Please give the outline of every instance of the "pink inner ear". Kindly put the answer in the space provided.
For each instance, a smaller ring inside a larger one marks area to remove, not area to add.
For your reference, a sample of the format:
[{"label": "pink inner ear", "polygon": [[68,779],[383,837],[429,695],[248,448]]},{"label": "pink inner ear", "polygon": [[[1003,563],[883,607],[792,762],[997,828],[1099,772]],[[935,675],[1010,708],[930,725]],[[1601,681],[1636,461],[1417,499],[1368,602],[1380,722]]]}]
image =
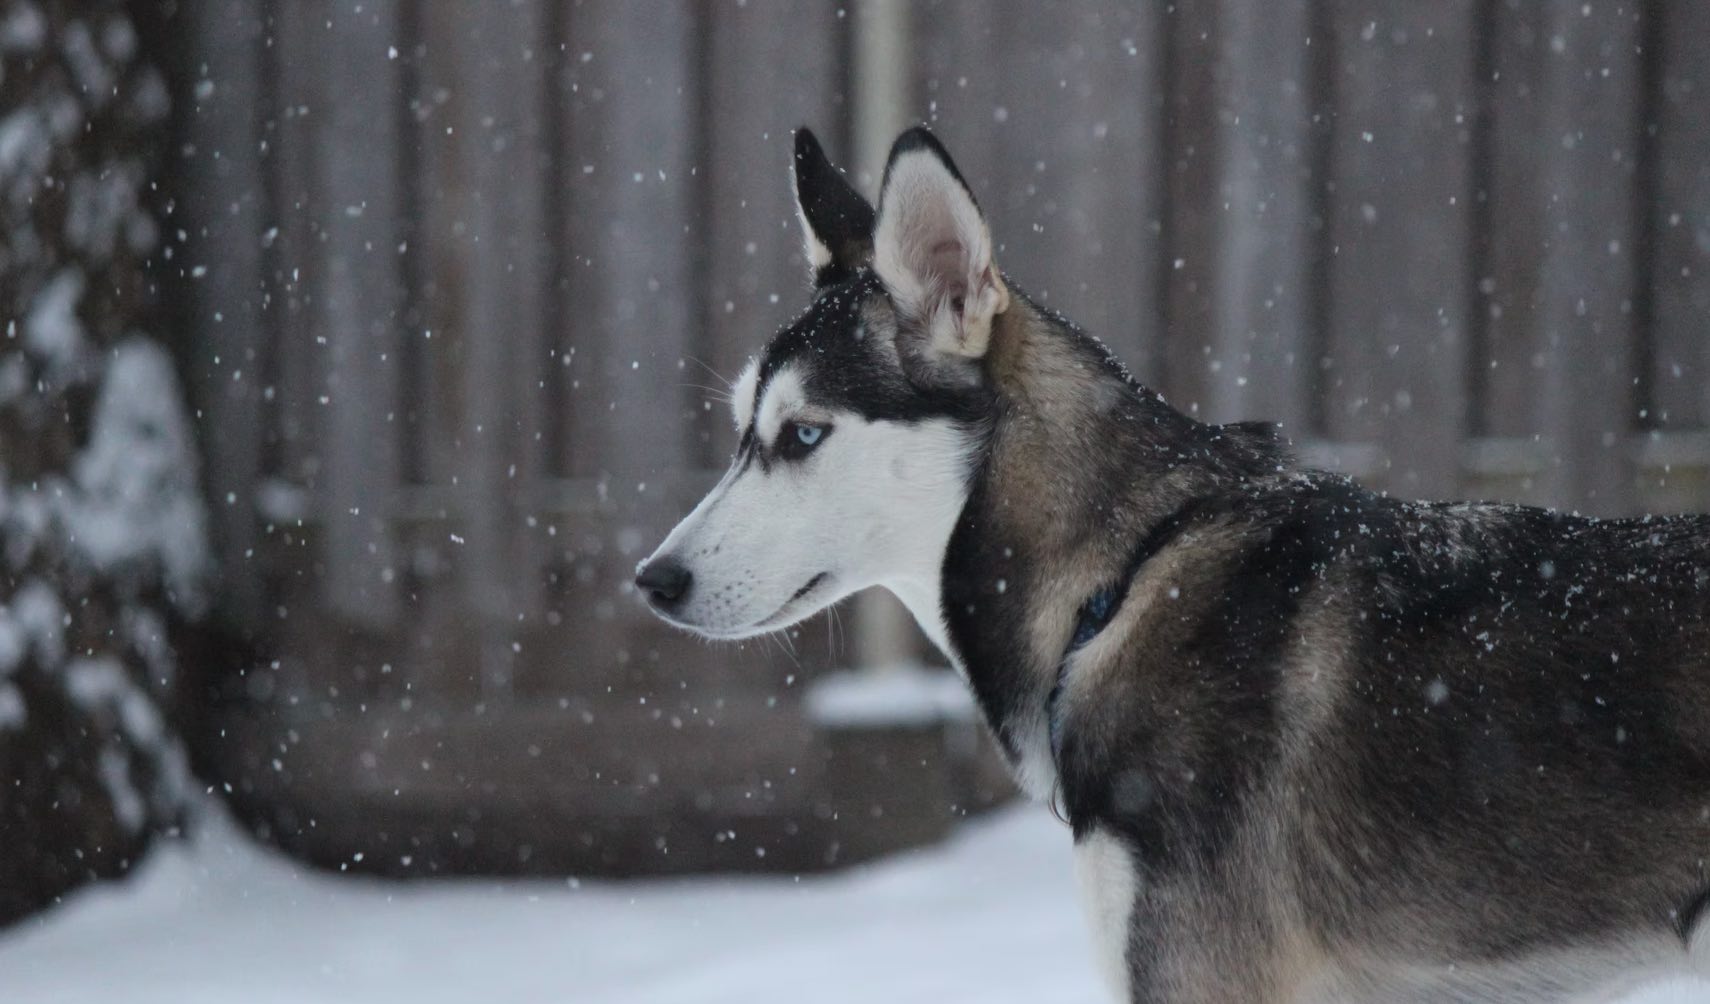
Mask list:
[{"label": "pink inner ear", "polygon": [[932,245],[927,254],[927,267],[942,282],[948,281],[953,282],[961,278],[960,274],[964,266],[965,255],[963,243],[958,240],[952,239],[938,242]]}]

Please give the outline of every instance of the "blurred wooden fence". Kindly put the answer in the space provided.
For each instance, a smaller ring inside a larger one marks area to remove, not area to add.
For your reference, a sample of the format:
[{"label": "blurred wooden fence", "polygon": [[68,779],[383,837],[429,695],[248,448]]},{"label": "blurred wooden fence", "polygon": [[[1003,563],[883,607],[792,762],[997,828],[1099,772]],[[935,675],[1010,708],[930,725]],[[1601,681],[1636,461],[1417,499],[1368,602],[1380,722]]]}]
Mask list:
[{"label": "blurred wooden fence", "polygon": [[[905,5],[883,87],[852,69],[862,27],[896,0],[848,4],[186,0],[180,15],[181,257],[226,585],[225,613],[268,657],[236,680],[223,724],[231,781],[286,841],[327,862],[367,849],[365,868],[516,867],[633,870],[740,863],[799,868],[862,842],[856,816],[927,814],[902,767],[848,777],[798,701],[802,681],[834,658],[820,624],[787,651],[701,646],[651,622],[624,588],[633,564],[712,479],[732,443],[718,388],[806,296],[786,168],[790,128],[808,122],[845,158],[863,101],[901,93],[894,117],[934,123],[994,220],[1001,263],[1019,283],[1105,338],[1148,381],[1202,419],[1280,418],[1308,456],[1407,495],[1489,495],[1617,512],[1710,505],[1710,115],[1710,6],[1501,0],[1132,4],[924,3]],[[879,163],[850,164],[870,192]]]}]

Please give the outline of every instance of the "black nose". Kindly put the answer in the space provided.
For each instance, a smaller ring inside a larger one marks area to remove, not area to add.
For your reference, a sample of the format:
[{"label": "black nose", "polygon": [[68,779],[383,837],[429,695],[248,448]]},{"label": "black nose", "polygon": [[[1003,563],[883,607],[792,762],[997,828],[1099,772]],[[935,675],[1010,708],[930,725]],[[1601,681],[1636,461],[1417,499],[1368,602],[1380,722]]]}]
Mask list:
[{"label": "black nose", "polygon": [[648,561],[637,572],[635,584],[655,606],[665,607],[675,604],[687,594],[692,583],[692,573],[676,559],[667,556]]}]

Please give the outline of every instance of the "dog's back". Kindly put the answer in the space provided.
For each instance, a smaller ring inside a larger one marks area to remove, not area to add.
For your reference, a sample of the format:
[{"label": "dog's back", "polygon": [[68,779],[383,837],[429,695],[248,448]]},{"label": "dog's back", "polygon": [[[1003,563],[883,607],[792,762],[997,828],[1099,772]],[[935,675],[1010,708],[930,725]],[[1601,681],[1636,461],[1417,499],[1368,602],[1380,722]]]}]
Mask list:
[{"label": "dog's back", "polygon": [[[1072,813],[1086,828],[1118,832],[1140,861],[1140,883],[1176,936],[1142,940],[1164,953],[1136,971],[1214,967],[1219,953],[1271,941],[1274,982],[1339,980],[1350,992],[1441,999],[1556,999],[1574,984],[1648,956],[1682,953],[1710,887],[1704,859],[1710,839],[1710,517],[1600,521],[1511,506],[1399,503],[1324,474],[1285,475],[1197,503],[1132,584],[1144,601],[1098,665],[1074,667],[1098,692],[1072,701],[1059,765]],[[1535,963],[1555,951],[1580,965]]]}]

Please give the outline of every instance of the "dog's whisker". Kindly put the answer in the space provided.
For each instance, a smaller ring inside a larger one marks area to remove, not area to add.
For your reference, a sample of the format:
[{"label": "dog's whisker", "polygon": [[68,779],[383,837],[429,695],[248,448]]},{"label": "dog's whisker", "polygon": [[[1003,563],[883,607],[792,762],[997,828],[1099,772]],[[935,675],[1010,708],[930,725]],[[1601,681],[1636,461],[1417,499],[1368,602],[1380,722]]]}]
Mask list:
[{"label": "dog's whisker", "polygon": [[731,403],[731,396],[729,390],[685,381],[681,386],[700,391],[713,400],[725,404]]},{"label": "dog's whisker", "polygon": [[696,356],[690,355],[684,357],[701,367],[716,380],[723,384],[726,391],[734,387],[734,381],[723,376],[713,367]]}]

